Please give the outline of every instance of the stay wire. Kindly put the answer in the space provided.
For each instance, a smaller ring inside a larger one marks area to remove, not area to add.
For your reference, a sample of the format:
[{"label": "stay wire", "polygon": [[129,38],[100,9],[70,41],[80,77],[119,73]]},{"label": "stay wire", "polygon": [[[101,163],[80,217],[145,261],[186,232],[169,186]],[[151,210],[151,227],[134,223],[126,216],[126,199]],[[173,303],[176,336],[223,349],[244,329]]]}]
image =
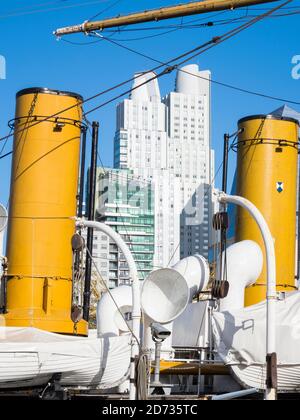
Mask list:
[{"label": "stay wire", "polygon": [[[257,15],[249,15],[249,8],[247,7],[243,16],[239,16],[235,18],[219,20],[214,21],[210,20],[204,23],[198,24],[196,23],[207,19],[207,17],[200,19],[196,19],[183,23],[170,25],[156,26],[151,27],[129,28],[128,29],[120,28],[116,31],[113,30],[114,35],[116,33],[150,31],[155,31],[166,30],[165,32],[152,34],[147,36],[132,38],[122,39],[118,38],[118,41],[125,42],[138,41],[163,36],[176,31],[184,29],[197,29],[207,27],[211,27],[216,26],[233,24],[252,18],[257,17]],[[300,8],[295,6],[296,11],[288,12],[290,13],[277,14],[269,17],[275,18],[288,16],[300,13],[300,11],[296,10]],[[211,16],[213,17],[219,15],[223,13],[232,13],[232,10],[226,10],[215,14]],[[93,42],[87,43],[75,43],[67,41],[76,45],[84,45],[93,44]],[[107,28],[106,33],[111,32],[111,30]],[[235,11],[244,11],[244,9],[234,10]],[[283,7],[283,10],[288,10],[288,8]]]},{"label": "stay wire", "polygon": [[[109,173],[104,166],[102,159],[100,155],[99,151],[97,151],[97,157],[101,165],[104,175],[108,175]],[[126,232],[126,236],[130,239],[128,241],[131,247],[135,246],[130,238],[130,235],[124,221],[122,221],[122,226]],[[120,178],[125,181],[128,182],[129,180],[128,176],[117,174],[116,175],[116,179],[120,179]],[[91,128],[92,124],[85,116],[85,120],[88,125],[88,128],[91,136]],[[141,261],[135,260],[136,263],[138,267],[138,272],[139,270],[141,272],[145,270],[141,267],[140,262]],[[137,181],[141,184],[141,180],[138,179],[133,177],[132,181]],[[149,182],[144,181],[145,186],[149,186]],[[120,209],[120,208],[117,204],[116,209],[118,213]]]},{"label": "stay wire", "polygon": [[[160,68],[169,64],[184,56],[187,56],[195,51],[195,50],[200,49],[212,42],[212,40],[184,54],[158,66],[153,69],[140,74],[129,79],[90,97],[80,102],[80,106],[81,105],[94,99],[100,96],[110,92],[144,75],[155,71]],[[228,84],[214,80],[215,79],[208,79],[199,75],[193,74],[181,69],[178,70],[194,76],[204,80],[209,80],[213,83],[218,84],[218,85],[245,93],[272,100],[281,101],[292,104],[296,105],[300,105],[300,102],[295,101],[287,99],[264,94],[257,92],[252,91]],[[55,117],[79,105],[76,104],[72,106],[60,111],[55,114],[35,123],[28,127],[28,129],[41,123],[47,121],[51,118]],[[133,90],[131,89],[121,94],[93,109],[87,112],[86,115],[110,103],[131,92]],[[17,130],[1,138],[0,137],[0,141],[3,141],[24,129]],[[147,57],[151,60],[161,63],[160,61],[148,56]],[[165,74],[167,69],[157,77],[161,77],[164,73]],[[172,71],[177,68],[178,65],[173,67]],[[154,79],[149,79],[147,83]],[[136,51],[132,50],[132,52],[139,53]],[[137,87],[137,88],[145,84],[144,83]],[[289,0],[286,4],[293,0]],[[145,53],[142,55],[146,57]],[[171,71],[169,68],[169,74]],[[124,48],[128,47],[122,46]]]},{"label": "stay wire", "polygon": [[[192,73],[178,67],[178,71],[198,78],[229,89],[235,90],[239,92],[267,99],[277,101],[284,102],[296,105],[300,105],[300,102],[265,94],[255,91],[253,91],[222,82],[218,81],[214,79],[208,78]],[[109,39],[100,34],[103,39],[112,43],[126,50],[141,56],[155,62],[163,64],[161,61],[154,58],[146,54],[133,49],[118,43],[115,40]],[[183,62],[178,64],[181,65]]]},{"label": "stay wire", "polygon": [[68,5],[54,7],[46,8],[41,8],[25,11],[27,10],[16,10],[12,12],[2,15],[0,15],[0,19],[4,19],[12,17],[18,17],[31,15],[41,13],[47,13],[57,11],[74,8],[84,7],[93,5],[101,3],[102,3],[106,0],[92,0],[94,1],[89,1],[87,2]]},{"label": "stay wire", "polygon": [[128,328],[128,329],[132,335],[135,339],[141,351],[141,344],[139,340],[134,333],[132,329],[121,310],[118,305],[111,292],[109,288],[104,280],[101,275],[97,265],[89,249],[87,247],[86,249],[88,254],[96,270],[100,280],[104,286],[106,290],[109,294],[114,304],[121,316]]},{"label": "stay wire", "polygon": [[[258,21],[263,19],[267,16],[273,13],[286,4],[290,3],[293,0],[288,0],[288,1],[279,6],[276,7],[271,10],[256,17],[249,22],[245,23],[239,27],[231,30],[220,36],[215,36],[210,40],[203,44],[178,57],[174,60],[167,62],[167,63],[153,58],[148,55],[139,52],[121,44],[95,31],[90,33],[91,36],[95,35],[131,52],[135,53],[156,62],[162,66],[166,66],[175,61],[181,60],[183,58],[187,59],[176,64],[177,67],[183,64],[196,56],[199,56],[199,50],[201,54],[209,49],[214,47],[215,45],[225,41],[258,22]],[[196,53],[190,57],[187,56]],[[203,48],[207,48],[202,51]]]},{"label": "stay wire", "polygon": [[[26,127],[26,130],[29,129],[60,115],[74,108],[82,105],[121,87],[131,82],[144,75],[149,73],[153,73],[163,67],[167,67],[161,74],[165,74],[171,70],[168,66],[172,63],[183,58],[187,57],[197,51],[214,42],[214,37],[213,39],[202,44],[176,57],[165,62],[163,62],[159,65],[149,70],[134,76],[128,79],[87,98],[79,101],[75,104],[42,119]],[[3,141],[13,136],[13,135],[21,133],[25,128],[19,130],[15,130],[9,134],[5,136],[0,138],[0,141]],[[132,90],[130,90],[116,97],[117,98],[122,97]],[[173,71],[177,66],[172,66]],[[112,102],[111,100],[106,103]],[[225,36],[226,34],[222,35]]]},{"label": "stay wire", "polygon": [[[8,138],[7,138],[4,143],[1,149],[0,154],[0,160],[8,156],[9,155],[10,155],[14,152],[12,151],[11,151],[7,153],[3,154],[5,153],[3,153],[5,149],[8,142]],[[10,133],[12,132],[13,128],[11,128]]]},{"label": "stay wire", "polygon": [[112,4],[108,6],[102,10],[98,13],[89,18],[87,21],[88,22],[92,21],[94,19],[99,16],[103,14],[117,5],[123,1],[124,0],[118,0],[116,1]]},{"label": "stay wire", "polygon": [[[207,198],[209,193],[213,186],[217,177],[221,170],[223,166],[223,162],[221,162],[214,176],[208,186],[207,186],[201,201],[199,204],[199,206],[203,206],[201,205],[203,204],[205,199]],[[167,267],[169,266],[180,245],[180,242],[179,242],[170,259],[168,263]],[[231,150],[234,145],[236,138],[236,136],[229,147],[228,152]]]},{"label": "stay wire", "polygon": [[[209,28],[219,26],[223,26],[237,24],[243,22],[247,22],[251,18],[257,17],[257,15],[249,15],[245,16],[241,16],[236,18],[213,21],[209,21],[205,23],[201,24],[168,25],[160,27],[153,27],[134,29],[129,29],[126,31],[158,31],[169,28],[169,29],[162,32],[155,33],[150,35],[142,36],[131,38],[118,38],[117,40],[120,42],[124,42],[126,43],[139,41],[161,37],[181,30],[193,30],[203,28]],[[101,40],[86,42],[78,42],[72,41],[62,38],[61,40],[66,43],[77,46],[84,46],[98,44]],[[273,18],[286,17],[300,14],[300,10],[287,13],[277,14],[273,16],[269,16],[269,18]],[[121,30],[111,32],[113,35],[120,34],[127,32],[123,29]],[[109,33],[112,31],[106,30],[105,33]]]},{"label": "stay wire", "polygon": [[[258,22],[263,20],[267,17],[271,15],[278,10],[279,10],[284,6],[292,2],[294,0],[287,0],[287,1],[278,6],[275,7],[269,11],[252,19],[248,22],[230,31],[226,34],[221,36],[222,37],[215,37],[215,42],[213,45],[209,46],[203,51],[200,52],[202,53],[212,48],[222,42],[224,42],[240,33],[245,30],[254,25]],[[188,61],[188,59],[186,59],[177,64],[180,66],[184,64]],[[196,54],[189,57],[189,60],[193,59],[194,58],[200,54]]]},{"label": "stay wire", "polygon": [[[160,64],[159,68],[163,66],[166,66],[173,62],[185,58],[181,61],[172,66],[167,67],[158,74],[149,79],[142,83],[130,89],[124,93],[122,93],[107,101],[93,108],[84,114],[87,115],[94,112],[99,109],[120,98],[126,95],[148,83],[174,71],[176,69],[181,65],[219,44],[230,38],[245,29],[254,24],[259,20],[263,19],[265,16],[270,14],[272,12],[268,12],[253,20],[247,23],[236,29],[230,31],[226,33],[221,36],[215,37],[203,44],[178,57],[177,56],[177,60],[172,60],[168,63],[164,63],[149,56],[145,54],[137,52],[128,47],[124,46],[120,44],[119,46],[134,53],[138,54],[144,57],[154,61]],[[116,41],[107,38],[97,32],[93,32],[91,33],[101,38],[104,38],[110,42],[119,45]],[[287,4],[293,0],[289,0],[283,4]],[[272,10],[278,10],[278,6]],[[194,54],[191,56],[189,55]]]}]

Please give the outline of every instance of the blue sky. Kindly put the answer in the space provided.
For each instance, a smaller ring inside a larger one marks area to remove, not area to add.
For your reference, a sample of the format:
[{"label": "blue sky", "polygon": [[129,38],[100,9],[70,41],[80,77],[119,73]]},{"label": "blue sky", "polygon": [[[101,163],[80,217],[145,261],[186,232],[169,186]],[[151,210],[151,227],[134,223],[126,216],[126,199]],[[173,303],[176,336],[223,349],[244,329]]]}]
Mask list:
[{"label": "blue sky", "polygon": [[[40,86],[77,92],[86,97],[131,77],[134,72],[152,68],[154,64],[147,59],[134,55],[104,41],[88,45],[73,45],[55,39],[52,34],[53,30],[59,27],[83,22],[104,9],[114,4],[115,0],[94,1],[90,0],[39,0],[33,1],[11,0],[0,4],[0,30],[1,42],[0,55],[5,56],[7,68],[7,80],[0,80],[0,136],[8,133],[7,121],[14,117],[15,93],[20,89],[33,86]],[[291,76],[293,56],[300,55],[299,34],[300,15],[266,19],[230,40],[202,55],[194,61],[203,69],[211,69],[213,79],[238,86],[243,88],[293,100],[300,101],[300,80],[294,80]],[[212,143],[216,153],[216,168],[221,163],[223,132],[235,132],[237,120],[245,115],[269,112],[281,106],[282,102],[269,100],[239,93],[213,84],[212,91],[212,122],[213,132]],[[170,34],[145,40],[127,42],[123,44],[162,60],[166,60],[173,57],[233,28],[233,25],[222,25],[217,27],[179,30]],[[100,137],[100,151],[104,164],[108,166],[112,165],[113,148],[113,139],[115,127],[115,102],[91,115],[90,119],[99,120],[101,126]],[[105,17],[183,2],[176,0],[161,1],[157,0],[120,0],[118,4],[101,16]],[[0,202],[6,203],[9,191],[10,157],[0,161]],[[197,18],[204,21],[228,19],[247,13],[243,12],[226,12],[217,16],[205,15],[183,19],[184,23]],[[173,89],[175,74],[163,78],[160,82],[161,90],[163,94]],[[115,35],[115,40],[132,38],[147,35],[143,32],[123,33]],[[71,42],[84,43],[92,41],[83,35],[75,35],[67,38]],[[231,155],[230,180],[234,172],[235,156]],[[277,3],[271,3],[265,6],[256,6],[252,13],[261,13],[260,9]],[[180,19],[167,22],[160,22],[158,26],[181,22]],[[88,109],[101,103],[101,98],[85,107]],[[11,150],[12,139],[9,139],[5,151]],[[300,0],[290,3],[290,7],[300,6]],[[216,184],[220,186],[220,176]],[[300,111],[299,106],[293,106]]]}]

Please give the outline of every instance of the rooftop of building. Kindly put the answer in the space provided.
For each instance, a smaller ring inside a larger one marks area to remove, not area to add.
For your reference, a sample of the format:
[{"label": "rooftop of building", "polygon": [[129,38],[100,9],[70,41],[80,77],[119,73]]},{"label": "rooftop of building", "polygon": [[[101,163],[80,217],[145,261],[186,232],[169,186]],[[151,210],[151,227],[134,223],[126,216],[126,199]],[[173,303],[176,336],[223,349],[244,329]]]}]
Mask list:
[{"label": "rooftop of building", "polygon": [[294,109],[285,104],[281,107],[275,110],[270,113],[272,115],[281,117],[285,118],[286,117],[296,119],[299,123],[300,125],[300,113]]}]

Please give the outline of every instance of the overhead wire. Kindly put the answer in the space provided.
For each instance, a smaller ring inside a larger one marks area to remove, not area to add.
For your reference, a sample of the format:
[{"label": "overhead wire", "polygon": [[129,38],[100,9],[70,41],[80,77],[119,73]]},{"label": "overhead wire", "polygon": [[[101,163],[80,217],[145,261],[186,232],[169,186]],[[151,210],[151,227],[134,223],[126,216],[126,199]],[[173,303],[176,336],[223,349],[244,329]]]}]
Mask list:
[{"label": "overhead wire", "polygon": [[[0,151],[0,160],[8,156],[8,155],[12,154],[12,151],[9,152],[4,154],[4,151],[8,142],[8,138],[7,138],[4,143]],[[12,132],[12,127],[11,130]]]},{"label": "overhead wire", "polygon": [[[29,6],[18,7],[17,9],[13,9],[11,12],[11,13],[15,12],[19,12],[26,11],[34,9],[38,7],[44,7],[53,5],[64,2],[69,1],[71,0],[55,0],[53,1],[48,1],[44,2]],[[10,13],[9,11],[8,13]]]},{"label": "overhead wire", "polygon": [[[79,101],[75,104],[44,118],[29,125],[26,129],[29,129],[60,115],[76,107],[81,106],[86,103],[112,91],[127,84],[144,75],[149,73],[153,73],[163,67],[167,67],[161,74],[169,73],[171,70],[171,68],[167,66],[175,61],[188,56],[198,50],[200,50],[204,47],[214,42],[214,38],[192,49],[151,69],[124,81],[119,83],[85,99]],[[14,131],[5,136],[0,138],[0,141],[3,141],[12,136],[16,134],[21,133],[25,129],[21,128],[16,131]],[[126,95],[130,91],[127,91],[117,97]],[[174,69],[177,67],[173,66],[172,68]],[[137,88],[141,86],[146,83],[144,83],[138,87]],[[85,115],[89,115],[86,112]]]},{"label": "overhead wire", "polygon": [[[67,9],[75,8],[80,7],[84,7],[93,5],[106,2],[108,0],[94,0],[92,1],[91,1],[69,5],[55,7],[47,8],[42,8],[31,10],[25,11],[27,10],[21,11],[23,10],[8,13],[1,15],[0,14],[0,19],[8,18],[13,17],[19,17],[23,16],[36,14],[41,13],[45,13]],[[64,1],[68,1],[70,0],[66,0]]]},{"label": "overhead wire", "polygon": [[12,155],[13,151],[11,151],[7,153],[0,156],[0,160],[1,160],[11,155]]},{"label": "overhead wire", "polygon": [[[206,190],[203,195],[201,202],[199,204],[200,207],[204,202],[213,186],[215,181],[223,166],[223,162],[221,162],[213,178],[210,182],[206,188]],[[168,262],[167,266],[168,268],[170,264],[180,246],[180,242],[179,242],[173,253],[170,258]]]},{"label": "overhead wire", "polygon": [[[195,29],[203,27],[211,27],[217,24],[228,24],[237,21],[245,20],[246,18],[250,19],[261,16],[256,14],[252,15],[248,14],[248,15],[233,17],[229,19],[209,20],[204,23],[200,23],[198,24],[190,22],[183,24],[176,24],[160,26],[144,27],[123,29],[119,29],[117,33],[124,33],[150,31],[156,31],[170,29]],[[278,13],[267,17],[274,18],[296,14],[300,11],[300,6],[297,10],[287,13]],[[104,29],[100,33],[107,32],[105,33],[116,32],[108,29]]]},{"label": "overhead wire", "polygon": [[[80,102],[81,105],[99,97],[116,89],[140,77],[145,74],[155,72],[156,70],[167,66],[175,61],[177,61],[183,57],[190,56],[195,51],[199,51],[208,45],[213,43],[217,44],[220,43],[220,38],[224,37],[231,33],[233,34],[243,27],[240,27],[225,34],[221,37],[216,37],[209,41],[173,59],[166,62],[162,62],[151,57],[149,55],[143,54],[144,57],[162,64],[150,70],[138,75],[96,94]],[[297,105],[300,105],[300,102],[273,96],[241,88],[211,79],[211,82],[232,89],[248,94],[273,100],[280,101]],[[107,101],[95,108],[86,112],[86,115],[110,103],[131,92],[133,90],[131,89]],[[60,111],[55,114],[45,118],[45,119],[32,124],[27,128],[29,128],[48,120],[61,114],[78,105],[77,104],[66,109]],[[155,77],[156,78],[169,73],[177,68],[182,62],[171,68],[167,68]],[[22,130],[22,128],[16,132],[10,133],[6,136],[0,138],[0,141],[3,141]],[[148,81],[136,87],[137,88],[151,81],[153,79],[149,79]],[[283,6],[282,5],[272,9],[272,11],[276,10]],[[135,50],[130,49],[131,51],[142,55],[142,53],[140,53]],[[194,76],[204,79],[204,77],[195,74]],[[241,26],[246,25],[245,28],[249,26],[250,22]],[[255,20],[252,24],[256,23],[258,18],[255,18]],[[289,1],[283,4],[291,3],[291,1]],[[117,42],[110,39],[110,42]],[[122,48],[129,48],[122,45]],[[261,20],[265,14],[260,17]],[[271,11],[266,13],[269,15]],[[103,37],[107,40],[109,38]]]},{"label": "overhead wire", "polygon": [[[209,21],[199,24],[196,23],[207,20],[207,17],[190,20],[184,23],[183,21],[179,24],[174,24],[159,26],[158,25],[147,27],[129,28],[123,27],[116,30],[112,29],[105,29],[104,33],[111,33],[114,35],[119,35],[123,33],[130,32],[155,31],[159,33],[132,38],[118,38],[118,41],[123,42],[131,42],[145,40],[163,36],[181,30],[205,28],[226,25],[235,24],[246,21],[251,18],[257,17],[259,15],[249,15],[249,8],[244,9],[238,9],[222,11],[211,16]],[[212,18],[221,14],[228,13],[238,12],[246,10],[245,15],[234,18],[218,20],[211,20]],[[81,46],[92,45],[100,42],[100,40],[89,42],[77,42],[62,38],[63,41],[72,45]],[[295,15],[300,13],[300,7],[296,6],[293,10],[298,9],[298,10],[287,13],[276,14],[272,16],[268,16],[271,18],[286,17],[286,16]],[[272,10],[270,9],[255,9],[251,8],[251,10]],[[283,7],[282,10],[289,10],[289,7]],[[164,33],[159,31],[164,30]]]},{"label": "overhead wire", "polygon": [[[130,238],[130,236],[131,236],[124,221],[125,220],[121,221],[123,229],[126,231],[126,236],[128,237],[128,241],[131,247],[135,246]],[[97,151],[97,157],[101,165],[104,175],[108,175],[110,172],[105,168],[101,157],[99,151]],[[125,174],[120,176],[120,174],[116,174],[116,179],[121,179],[127,182],[129,181],[129,178]],[[142,183],[146,186],[150,184],[148,181],[143,181],[138,178],[133,176],[132,181],[139,181],[137,182]],[[88,126],[88,129],[90,133],[91,136],[91,130],[92,124],[85,116],[85,120]],[[138,267],[138,271],[145,271],[141,266],[139,261],[137,259],[136,263]],[[118,213],[121,209],[117,206],[116,209]]]},{"label": "overhead wire", "polygon": [[111,291],[102,277],[96,262],[95,262],[94,258],[87,247],[87,252],[97,273],[100,280],[106,291],[109,295],[113,303],[128,329],[132,336],[135,340],[139,348],[139,355],[136,368],[137,370],[137,380],[136,378],[137,386],[137,398],[140,400],[146,400],[148,396],[148,389],[147,385],[150,374],[150,370],[148,368],[148,360],[146,355],[143,350],[141,342],[135,334],[132,328],[116,301]]},{"label": "overhead wire", "polygon": [[[300,105],[300,102],[280,97],[264,94],[259,92],[246,89],[238,87],[233,85],[218,81],[214,79],[208,78],[192,73],[180,68],[176,68],[179,71],[190,75],[210,82],[227,88],[251,95],[261,97],[267,99],[279,101],[288,103],[296,105]],[[159,63],[163,63],[163,62],[152,57],[147,54],[140,52],[136,50],[123,45],[114,40],[106,38],[101,34],[99,34],[103,39],[112,43],[126,50],[141,56],[155,62]],[[184,64],[187,60],[180,62],[179,65]]]},{"label": "overhead wire", "polygon": [[[84,113],[87,115],[103,107],[129,93],[133,90],[138,88],[149,82],[159,78],[171,72],[176,69],[188,73],[190,73],[179,68],[181,66],[192,59],[209,50],[219,44],[226,41],[236,35],[258,22],[262,20],[267,16],[280,9],[284,4],[288,4],[293,0],[288,0],[282,4],[244,24],[239,27],[232,30],[221,36],[212,38],[211,40],[189,52],[188,57],[183,57],[184,55],[177,59],[176,65],[165,69],[140,85],[134,87],[134,88],[127,91],[123,94],[118,95],[111,99]],[[147,54],[142,53],[120,44],[114,40],[105,37],[97,32],[93,32],[93,34],[106,40],[120,47],[158,63],[163,66],[167,64],[159,60],[155,59]],[[276,100],[282,100],[286,102],[300,105],[300,102],[287,100],[280,98],[273,97],[269,95],[262,94],[235,87],[231,87],[237,90],[243,91],[245,93],[250,93],[257,96],[261,96],[265,98]],[[231,86],[224,83],[222,85],[227,87]],[[183,60],[179,61],[181,58],[185,58]],[[216,81],[210,80],[214,83]]]},{"label": "overhead wire", "polygon": [[88,19],[87,18],[87,22],[88,22],[103,14],[107,11],[110,10],[117,5],[123,1],[124,0],[116,0],[116,1],[102,10],[96,14],[92,16]]},{"label": "overhead wire", "polygon": [[[86,22],[89,22],[99,16],[103,14],[107,11],[111,9],[123,1],[124,0],[117,0],[115,2],[103,9],[101,11],[87,19]],[[92,42],[77,42],[68,40],[63,37],[64,38],[60,38],[61,40],[65,42],[76,46],[85,45],[90,45],[95,44],[101,42],[101,40],[99,40]],[[119,30],[113,30],[111,36],[113,36],[117,33],[119,33]]]},{"label": "overhead wire", "polygon": [[[196,51],[201,50],[202,48],[215,42],[213,37],[213,39],[182,54],[172,59],[157,66],[150,70],[144,72],[136,76],[136,75],[118,84],[104,90],[92,96],[64,109],[31,124],[25,128],[22,128],[12,132],[5,136],[0,138],[0,141],[3,141],[11,137],[16,134],[20,133],[26,129],[27,130],[62,114],[80,105],[82,106],[84,104],[116,89],[123,86],[148,73],[153,73],[162,67],[166,67],[160,74],[155,76],[155,78],[159,77],[164,74],[168,73],[176,68],[176,65],[171,68],[167,66],[175,61],[188,56]],[[117,96],[116,99],[123,96],[129,93],[133,89],[130,89]],[[136,87],[137,88],[147,83],[152,80],[149,79],[148,81]],[[114,99],[107,102],[108,103],[112,102]],[[87,115],[92,111],[85,113]],[[106,38],[106,40],[110,39],[111,38]]]},{"label": "overhead wire", "polygon": [[111,291],[104,280],[101,275],[98,267],[96,262],[95,261],[93,256],[88,248],[86,248],[88,254],[96,270],[100,280],[104,286],[107,292],[110,296],[115,306],[120,314],[126,325],[128,329],[132,335],[135,339],[140,349],[141,349],[141,344],[139,339],[137,338],[132,329],[118,305],[116,301],[113,296]]},{"label": "overhead wire", "polygon": [[[125,32],[159,31],[162,30],[166,30],[163,32],[157,33],[146,36],[131,38],[122,39],[118,38],[118,41],[124,42],[137,41],[154,38],[168,34],[179,30],[186,29],[197,29],[206,27],[210,27],[224,25],[234,24],[247,21],[249,19],[256,17],[260,15],[249,15],[249,8],[244,9],[240,9],[228,10],[222,11],[211,16],[208,22],[207,17],[203,18],[190,20],[184,23],[182,19],[181,24],[174,24],[158,26],[157,25],[148,27],[128,28],[118,28],[118,30],[108,29],[103,30],[107,33],[111,32],[114,33],[121,34]],[[240,12],[241,11],[245,11],[245,15],[234,18],[218,20],[212,20],[212,18],[221,14],[226,13]],[[287,16],[300,13],[300,6],[292,10],[298,9],[299,11],[296,11],[288,13],[275,14],[269,17],[275,18],[280,17]],[[85,45],[92,44],[92,42],[88,43],[75,43],[75,45]],[[282,10],[289,10],[289,8],[282,7]],[[202,21],[207,20],[205,23],[197,24],[197,22],[204,22]],[[271,10],[269,7],[267,11]],[[68,41],[70,43],[74,42]]]},{"label": "overhead wire", "polygon": [[[137,53],[140,55],[144,57],[149,58],[153,61],[160,63],[162,63],[160,61],[152,58],[145,54],[136,51],[117,43],[116,41],[109,39],[107,39],[110,42],[128,50],[132,52]],[[218,169],[216,173],[214,178],[207,189],[205,193],[202,201],[204,202],[205,199],[215,179],[222,167],[223,163],[222,163]],[[236,31],[234,31],[234,34],[239,33],[246,28],[248,28],[252,24],[254,24],[250,22],[244,25]],[[180,242],[175,249],[168,263],[168,267],[169,266],[180,245]],[[267,12],[266,15],[268,15],[272,13],[276,10],[278,10],[283,6],[281,5],[277,7],[272,9],[272,10]],[[254,21],[255,23],[263,18],[261,15],[259,18],[255,18]],[[102,37],[102,38],[106,39],[103,35],[101,34],[96,33],[97,35]],[[179,65],[180,65],[187,61],[185,59],[183,62],[179,63]],[[283,3],[286,4],[290,3],[290,1]],[[229,150],[231,150],[232,145],[231,145]],[[225,39],[229,39],[229,37]],[[189,74],[193,75],[192,73]]]}]

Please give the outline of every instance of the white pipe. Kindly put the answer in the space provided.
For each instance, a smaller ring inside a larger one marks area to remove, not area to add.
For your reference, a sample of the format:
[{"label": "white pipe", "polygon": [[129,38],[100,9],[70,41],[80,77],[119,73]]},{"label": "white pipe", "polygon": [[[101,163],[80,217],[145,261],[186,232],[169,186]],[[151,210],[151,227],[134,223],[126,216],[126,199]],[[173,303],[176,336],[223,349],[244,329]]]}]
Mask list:
[{"label": "white pipe", "polygon": [[[6,208],[1,204],[0,205],[0,261],[1,265],[4,258],[5,258],[3,248],[4,250],[4,236],[5,230],[7,225],[8,215]],[[0,267],[0,276],[2,273],[2,267]]]},{"label": "white pipe", "polygon": [[8,215],[6,208],[1,204],[0,205],[0,232],[4,231],[7,225]]},{"label": "white pipe", "polygon": [[[263,238],[266,254],[267,284],[267,291],[266,295],[267,303],[266,332],[266,350],[267,354],[276,353],[276,302],[277,298],[276,283],[276,263],[274,242],[269,227],[260,211],[256,207],[255,205],[245,198],[238,196],[231,196],[222,192],[218,192],[218,201],[221,203],[230,203],[238,205],[247,210],[256,222],[259,228]],[[274,390],[270,389],[266,389],[266,399],[274,399]]]},{"label": "white pipe", "polygon": [[180,273],[184,278],[187,283],[189,290],[189,298],[188,302],[190,303],[193,301],[193,297],[200,291],[204,290],[209,282],[210,272],[209,264],[207,260],[203,256],[199,255],[193,255],[195,256],[190,256],[183,259],[173,266],[172,269]]},{"label": "white pipe", "polygon": [[[220,311],[230,311],[242,309],[244,306],[244,302],[245,288],[255,283],[261,273],[263,266],[263,254],[260,247],[256,242],[249,240],[245,240],[229,246],[223,253],[222,260],[222,273],[224,272],[225,260],[225,254],[226,256],[226,265],[227,279],[229,283],[229,291],[227,297],[220,300]],[[219,262],[217,279],[221,279],[220,269],[221,269]]]},{"label": "white pipe", "polygon": [[87,221],[80,218],[77,222],[77,226],[97,229],[110,237],[115,242],[122,252],[128,265],[130,274],[132,281],[132,329],[133,333],[132,340],[131,361],[130,372],[130,400],[136,400],[135,370],[135,359],[139,354],[139,344],[137,340],[140,342],[140,320],[141,316],[140,293],[140,283],[135,262],[131,253],[127,245],[119,234],[118,234],[109,226],[103,223],[92,221]]},{"label": "white pipe", "polygon": [[258,392],[257,389],[253,388],[245,390],[243,390],[229,393],[220,395],[216,395],[211,398],[211,400],[219,401],[226,400],[230,400],[253,394],[257,393]]},{"label": "white pipe", "polygon": [[[122,333],[129,332],[128,326],[121,315],[120,310],[123,315],[126,313],[132,313],[132,290],[131,286],[123,285],[103,294],[97,305],[97,329],[98,337],[109,337],[118,336]],[[111,302],[113,298],[114,302]]]},{"label": "white pipe", "polygon": [[3,252],[4,244],[4,231],[0,231],[0,257],[2,260],[4,256]]},{"label": "white pipe", "polygon": [[4,252],[4,231],[0,231],[0,278],[2,274],[2,263],[3,263],[5,259]]}]

